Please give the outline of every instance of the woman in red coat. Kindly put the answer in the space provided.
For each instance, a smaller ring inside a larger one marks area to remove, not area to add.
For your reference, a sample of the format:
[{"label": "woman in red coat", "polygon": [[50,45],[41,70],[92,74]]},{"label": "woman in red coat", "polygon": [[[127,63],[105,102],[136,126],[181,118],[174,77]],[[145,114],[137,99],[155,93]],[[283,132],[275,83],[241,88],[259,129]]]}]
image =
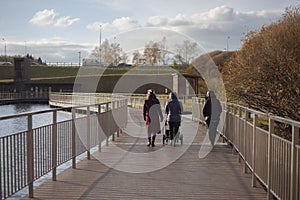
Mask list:
[{"label": "woman in red coat", "polygon": [[153,90],[148,90],[147,92],[147,96],[144,102],[143,109],[143,115],[144,119],[146,122],[146,127],[148,138],[148,145],[146,146],[150,146],[154,147],[155,145],[155,141],[156,135],[159,131],[160,133],[160,121],[163,121],[163,115],[161,110],[161,106],[159,101],[156,97]]}]

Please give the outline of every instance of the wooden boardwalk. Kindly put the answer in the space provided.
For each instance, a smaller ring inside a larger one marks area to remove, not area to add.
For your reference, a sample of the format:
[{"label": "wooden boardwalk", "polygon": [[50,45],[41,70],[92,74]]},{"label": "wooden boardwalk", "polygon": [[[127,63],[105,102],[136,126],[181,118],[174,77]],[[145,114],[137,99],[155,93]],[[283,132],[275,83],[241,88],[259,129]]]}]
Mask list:
[{"label": "wooden boardwalk", "polygon": [[[137,130],[136,125],[143,124],[140,111],[130,109],[129,122],[125,132],[116,138],[114,143],[102,148],[102,152],[95,152],[92,156],[91,160],[84,160],[77,164],[77,169],[68,169],[58,175],[57,181],[47,181],[34,190],[34,199],[266,199],[266,192],[259,184],[254,189],[251,185],[251,174],[244,174],[242,171],[243,167],[241,163],[238,163],[236,156],[232,154],[232,149],[226,144],[219,142],[205,158],[200,159],[198,155],[200,147],[205,136],[206,128],[196,123],[185,117],[182,125],[182,131],[184,135],[184,144],[175,146],[166,145],[162,146],[162,134],[158,135],[156,147],[152,148],[146,146],[147,138],[139,138],[138,135],[145,135],[143,128]],[[115,147],[124,150],[124,154],[113,161],[108,159],[118,152]],[[144,160],[139,157],[135,159],[129,157],[131,154],[138,155],[145,155]],[[104,159],[110,167],[109,167],[98,160]],[[191,136],[191,131],[196,131],[196,136]],[[133,137],[131,133],[136,130]]]}]

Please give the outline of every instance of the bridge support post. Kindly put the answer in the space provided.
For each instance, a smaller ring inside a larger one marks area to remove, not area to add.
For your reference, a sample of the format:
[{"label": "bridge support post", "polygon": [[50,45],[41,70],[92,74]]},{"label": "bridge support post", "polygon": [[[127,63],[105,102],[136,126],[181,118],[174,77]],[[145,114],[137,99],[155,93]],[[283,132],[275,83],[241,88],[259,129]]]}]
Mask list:
[{"label": "bridge support post", "polygon": [[246,144],[248,138],[245,136],[249,135],[247,133],[247,124],[249,120],[249,111],[247,110],[245,110],[245,115],[244,128],[243,133],[244,131],[244,139],[243,137],[244,141],[243,140],[244,146],[243,145],[244,150],[244,165],[243,172],[246,173],[247,173],[247,159],[248,159],[246,155],[247,155],[246,148],[247,150],[246,146],[247,142]]},{"label": "bridge support post", "polygon": [[[110,137],[106,136],[106,146],[110,145],[109,144],[109,138]],[[109,110],[109,103],[106,103],[105,113],[106,112]]]},{"label": "bridge support post", "polygon": [[101,135],[103,134],[102,126],[101,128],[100,123],[101,125],[100,121],[101,109],[101,105],[98,105],[98,125],[100,128],[100,130],[98,132],[98,142],[99,140],[98,147],[98,151],[101,152],[102,143],[102,139]]},{"label": "bridge support post", "polygon": [[292,127],[292,138],[291,157],[291,176],[290,181],[291,179],[290,186],[290,198],[291,200],[295,199],[299,199],[298,193],[297,192],[298,184],[297,177],[299,177],[299,165],[297,169],[297,163],[299,163],[300,162],[296,159],[300,156],[297,156],[297,151],[296,147],[297,141],[299,138],[299,127],[296,127],[294,124]]},{"label": "bridge support post", "polygon": [[272,157],[272,135],[274,132],[274,120],[270,118],[269,119],[269,125],[268,142],[268,154],[267,171],[267,200],[272,199],[271,186],[271,173]]},{"label": "bridge support post", "polygon": [[[233,129],[234,127],[233,134],[233,142],[232,140],[233,144],[232,153],[234,155],[236,155],[237,151],[236,149],[238,146],[237,142],[238,140],[237,141],[238,136],[236,135],[238,135],[237,126],[237,121],[236,110],[237,110],[235,106],[232,106],[233,112],[232,110],[233,114],[232,112],[233,116],[233,125],[234,123]],[[234,145],[235,144],[237,145]]]},{"label": "bridge support post", "polygon": [[75,112],[75,108],[72,108],[72,168],[74,168],[75,170],[76,166],[76,126],[75,122],[76,118]]},{"label": "bridge support post", "polygon": [[[239,150],[240,151],[242,145],[240,144],[242,144],[241,139],[242,130],[241,128],[242,122],[241,124],[242,118],[242,110],[239,106],[238,109],[238,114],[237,129],[238,138],[237,141],[237,147]],[[241,163],[241,159],[242,153],[240,152],[238,152],[238,162]],[[244,132],[243,134],[245,134]]]},{"label": "bridge support post", "polygon": [[252,138],[253,136],[252,151],[252,170],[253,168],[252,175],[252,187],[256,187],[256,174],[255,176],[256,172],[256,131],[258,118],[257,114],[254,114],[253,123],[253,134]]},{"label": "bridge support post", "polygon": [[28,128],[27,135],[27,169],[28,169],[27,173],[27,177],[29,193],[29,198],[33,198],[33,191],[34,173],[34,149],[33,147],[34,143],[33,138],[32,119],[32,114],[29,114],[28,116],[28,120],[27,124]]},{"label": "bridge support post", "polygon": [[57,112],[55,109],[53,112],[53,118],[52,135],[52,180],[55,181],[56,181],[56,174],[57,158]]},{"label": "bridge support post", "polygon": [[86,120],[88,121],[86,121],[87,141],[86,145],[87,151],[87,159],[90,160],[90,147],[91,149],[90,140],[90,133],[91,135],[90,130],[91,130],[90,121],[90,106],[87,106],[87,115]]}]

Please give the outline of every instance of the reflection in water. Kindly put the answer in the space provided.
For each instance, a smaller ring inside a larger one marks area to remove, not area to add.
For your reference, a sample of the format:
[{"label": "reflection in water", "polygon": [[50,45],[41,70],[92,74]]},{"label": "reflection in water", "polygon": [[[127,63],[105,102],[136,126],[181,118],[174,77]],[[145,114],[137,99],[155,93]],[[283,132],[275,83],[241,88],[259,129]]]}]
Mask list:
[{"label": "reflection in water", "polygon": [[[49,105],[45,104],[12,104],[8,105],[0,105],[0,116],[4,116],[23,113],[25,112],[29,112],[45,110],[49,110],[51,109]],[[8,135],[11,134],[24,131],[27,130],[27,117],[21,117],[12,119],[4,120],[0,120],[0,136]],[[50,112],[51,113],[46,113],[35,115],[33,115],[33,128],[34,128],[47,125],[51,123],[52,123],[52,113]],[[58,112],[58,121],[62,121],[70,119],[71,117],[70,113],[62,112]]]}]

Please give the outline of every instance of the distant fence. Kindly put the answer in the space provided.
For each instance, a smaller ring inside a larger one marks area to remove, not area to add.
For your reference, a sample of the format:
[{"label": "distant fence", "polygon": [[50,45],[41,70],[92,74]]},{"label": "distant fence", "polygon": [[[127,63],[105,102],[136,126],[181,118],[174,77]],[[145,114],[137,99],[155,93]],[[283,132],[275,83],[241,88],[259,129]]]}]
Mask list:
[{"label": "distant fence", "polygon": [[[128,105],[132,107],[138,108],[142,108],[145,100],[146,96],[145,94],[136,94],[132,95],[127,95],[128,97]],[[178,99],[182,104],[183,106],[183,112],[191,112],[192,110],[192,96],[183,96]],[[169,100],[169,95],[157,95],[157,97],[159,100],[162,107],[164,108],[167,103],[170,99]]]},{"label": "distant fence", "polygon": [[[6,136],[0,137],[0,199],[5,199],[27,186],[29,190],[29,197],[33,198],[33,182],[52,170],[52,179],[56,181],[56,168],[67,161],[72,160],[72,167],[76,168],[76,157],[86,151],[88,159],[90,159],[90,149],[98,146],[99,151],[101,151],[101,142],[106,140],[125,127],[127,122],[127,98],[119,98],[119,99],[93,104],[88,104],[63,108],[40,111],[0,117],[0,120],[7,120],[21,118],[27,118],[27,130],[22,132],[16,133]],[[52,117],[52,123],[48,125],[42,126],[37,128],[33,128],[33,116],[37,116],[44,113],[49,113]],[[66,111],[72,111],[72,116],[70,120],[59,122],[57,120],[57,112]],[[123,118],[119,118],[118,125],[113,118],[113,112],[120,116],[124,116]]]},{"label": "distant fence", "polygon": [[48,61],[47,66],[55,66],[70,67],[79,67],[79,62],[75,63],[77,62],[74,63],[70,62],[49,62]]},{"label": "distant fence", "polygon": [[0,104],[13,103],[21,101],[26,102],[32,101],[43,102],[48,102],[49,97],[49,93],[48,91],[44,91],[40,90],[42,91],[33,91],[15,92],[0,92]]},{"label": "distant fence", "polygon": [[[223,107],[226,118],[223,128],[218,130],[233,146],[235,151],[237,151],[240,159],[244,160],[244,172],[250,169],[252,173],[252,186],[255,186],[257,179],[267,188],[268,195],[268,199],[272,199],[273,196],[279,199],[288,199],[293,200],[300,199],[300,135],[299,131],[300,127],[300,122],[278,117],[257,111],[234,104],[228,103],[223,103]],[[197,98],[193,98],[193,107],[192,116],[194,120],[205,121],[201,111],[204,103],[204,99]],[[291,141],[278,136],[275,133],[279,134],[281,129],[277,128],[280,126],[285,126],[287,131],[285,133],[290,135]],[[263,123],[263,127],[259,125]]]}]

